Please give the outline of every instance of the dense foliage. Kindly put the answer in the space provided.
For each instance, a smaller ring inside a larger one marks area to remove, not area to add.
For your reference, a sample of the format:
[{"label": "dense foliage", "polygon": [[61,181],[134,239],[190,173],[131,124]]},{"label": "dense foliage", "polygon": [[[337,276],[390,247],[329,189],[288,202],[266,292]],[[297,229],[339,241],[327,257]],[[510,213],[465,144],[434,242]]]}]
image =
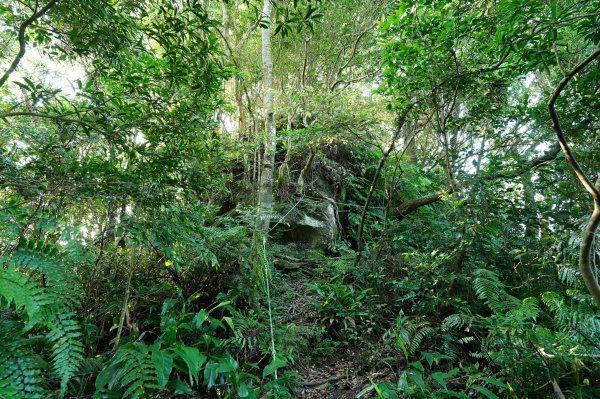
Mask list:
[{"label": "dense foliage", "polygon": [[8,0],[0,4],[0,310],[0,398],[489,398],[594,398],[600,396],[600,252],[594,240],[600,221],[600,1],[592,0],[397,1],[321,0],[146,0]]}]

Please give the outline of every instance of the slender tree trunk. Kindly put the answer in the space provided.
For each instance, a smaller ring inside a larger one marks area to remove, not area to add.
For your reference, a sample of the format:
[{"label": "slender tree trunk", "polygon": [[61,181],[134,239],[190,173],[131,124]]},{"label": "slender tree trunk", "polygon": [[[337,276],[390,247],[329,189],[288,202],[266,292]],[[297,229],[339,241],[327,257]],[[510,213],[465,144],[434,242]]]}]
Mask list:
[{"label": "slender tree trunk", "polygon": [[0,76],[0,88],[4,85],[10,76],[17,68],[26,51],[26,31],[28,27],[46,14],[59,0],[51,0],[40,9],[36,8],[33,14],[22,23],[19,28],[18,33],[19,50],[17,54],[6,71]]},{"label": "slender tree trunk", "polygon": [[292,138],[291,134],[292,126],[292,122],[293,116],[291,112],[288,112],[287,119],[287,132],[288,136],[286,150],[286,154],[283,162],[280,166],[278,170],[278,176],[280,181],[288,181],[290,177],[289,164],[291,158]]},{"label": "slender tree trunk", "polygon": [[130,297],[131,289],[131,282],[134,269],[134,265],[135,253],[134,248],[131,248],[131,252],[129,266],[129,271],[126,285],[126,289],[122,307],[121,311],[120,320],[118,327],[117,334],[114,343],[113,349],[113,353],[117,351],[125,322],[125,319],[128,312],[128,305]]},{"label": "slender tree trunk", "polygon": [[[452,278],[448,287],[448,295],[454,295],[456,286],[456,276],[458,276],[463,267],[463,264],[466,258],[468,247],[468,243],[466,239],[468,215],[466,215],[462,207],[459,210],[459,220],[464,219],[463,224],[461,229],[459,246],[454,264],[451,270]],[[484,138],[481,143],[476,162],[474,175],[478,176],[480,171],[486,144],[486,140]],[[481,190],[481,182],[476,182],[470,189],[470,196],[473,197],[478,190]],[[467,209],[467,214],[470,212]]]},{"label": "slender tree trunk", "polygon": [[275,160],[276,144],[276,130],[274,120],[273,93],[273,65],[271,49],[270,26],[272,7],[271,0],[264,0],[262,18],[267,21],[267,26],[262,28],[262,55],[264,98],[265,136],[263,161],[259,187],[258,197],[260,216],[260,227],[266,232],[269,227],[269,218],[273,205],[273,173]]},{"label": "slender tree trunk", "polygon": [[259,141],[260,137],[259,136],[260,126],[259,118],[255,116],[254,118],[253,129],[252,138],[253,136],[253,171],[251,184],[253,187],[257,187],[260,177],[261,157],[260,152],[262,148]]},{"label": "slender tree trunk", "polygon": [[[414,138],[414,133],[417,129],[414,122],[411,122],[410,128],[403,130],[403,137],[405,148],[406,161],[412,165],[417,165],[418,161],[415,149],[416,144]],[[409,131],[411,134],[410,138],[408,135]]]},{"label": "slender tree trunk", "polygon": [[398,116],[396,129],[393,136],[389,147],[382,155],[380,159],[374,175],[364,204],[362,209],[360,222],[357,237],[357,249],[358,255],[356,259],[358,263],[360,259],[363,248],[363,235],[367,212],[380,175],[387,159],[395,147],[395,143],[402,131],[407,118],[410,112],[415,105],[413,102],[401,115]]},{"label": "slender tree trunk", "polygon": [[301,196],[304,194],[305,184],[305,179],[307,174],[311,167],[315,157],[317,149],[311,146],[309,151],[309,155],[304,167],[303,167],[298,178],[296,191],[296,195]]}]

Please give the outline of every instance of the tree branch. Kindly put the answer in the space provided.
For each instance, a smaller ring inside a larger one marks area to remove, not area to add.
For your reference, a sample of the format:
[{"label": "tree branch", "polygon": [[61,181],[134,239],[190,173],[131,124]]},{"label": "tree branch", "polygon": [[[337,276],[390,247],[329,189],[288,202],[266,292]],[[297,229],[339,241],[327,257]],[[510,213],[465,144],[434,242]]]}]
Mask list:
[{"label": "tree branch", "polygon": [[388,157],[395,147],[395,143],[410,112],[417,103],[413,103],[399,116],[396,129],[389,147],[383,154],[379,162],[371,183],[361,214],[361,218],[357,238],[357,245],[359,257],[363,247],[363,238],[364,226],[366,218],[366,214],[369,206],[378,180],[384,165]]},{"label": "tree branch", "polygon": [[[492,180],[510,178],[519,176],[544,164],[555,159],[559,151],[558,144],[555,144],[545,153],[539,157],[535,158],[524,165],[523,167],[516,171],[508,173],[508,172],[497,173],[489,176],[484,176],[483,179],[488,180]],[[418,210],[424,206],[430,205],[442,200],[443,196],[449,194],[453,193],[451,188],[447,190],[441,190],[434,193],[425,195],[402,203],[397,209],[397,214],[402,218]],[[475,178],[456,187],[458,191],[467,186],[474,183]]]},{"label": "tree branch", "polygon": [[25,37],[26,29],[33,23],[40,18],[51,8],[60,0],[50,0],[47,4],[28,18],[20,25],[18,33],[19,50],[18,53],[7,70],[5,72],[0,79],[0,88],[4,85],[10,75],[16,69],[24,55],[26,50],[26,44]]},{"label": "tree branch", "polygon": [[432,204],[441,200],[445,194],[450,192],[442,190],[431,194],[430,194],[408,201],[402,203],[397,209],[399,216],[403,218],[409,214],[414,212],[424,206]]},{"label": "tree branch", "polygon": [[[343,71],[343,70],[347,68],[354,58],[357,52],[359,41],[370,31],[366,30],[360,33],[356,38],[353,45],[352,51],[349,57],[345,63],[339,67],[336,73],[336,77],[340,77],[339,76]],[[340,84],[343,82],[340,80],[338,80],[330,87],[330,91],[334,91],[338,84]]]},{"label": "tree branch", "polygon": [[112,136],[106,131],[96,127],[82,120],[69,118],[63,116],[57,115],[52,115],[40,113],[32,112],[9,112],[11,113],[0,114],[0,119],[6,120],[7,117],[25,116],[48,119],[55,121],[59,121],[78,124],[87,128],[93,130],[102,134],[106,137]]},{"label": "tree branch", "polygon": [[562,91],[573,77],[577,74],[593,61],[600,56],[600,46],[598,46],[593,53],[574,68],[562,79],[556,88],[548,104],[548,110],[551,116],[552,124],[558,139],[561,148],[569,164],[585,189],[590,193],[595,203],[600,203],[600,192],[594,186],[582,169],[574,156],[570,147],[567,142],[559,120],[558,115],[555,109],[555,104]]},{"label": "tree branch", "polygon": [[551,146],[548,151],[541,156],[534,159],[530,161],[523,167],[516,171],[506,172],[500,172],[489,175],[484,177],[485,180],[490,180],[510,178],[517,177],[522,175],[531,170],[535,169],[540,166],[548,162],[555,160],[557,156],[560,151],[560,146],[558,142],[557,142]]},{"label": "tree branch", "polygon": [[556,102],[563,90],[570,81],[572,79],[588,65],[600,56],[600,42],[595,50],[591,54],[568,73],[564,77],[559,83],[554,92],[548,104],[548,108],[552,121],[553,128],[557,136],[559,143],[568,163],[583,186],[590,194],[594,203],[594,210],[586,227],[583,232],[582,241],[580,246],[579,263],[579,269],[585,284],[588,290],[592,296],[597,306],[600,307],[600,286],[592,270],[591,263],[592,249],[596,231],[600,223],[600,175],[594,186],[575,158],[570,147],[567,142],[558,117],[555,107]]}]

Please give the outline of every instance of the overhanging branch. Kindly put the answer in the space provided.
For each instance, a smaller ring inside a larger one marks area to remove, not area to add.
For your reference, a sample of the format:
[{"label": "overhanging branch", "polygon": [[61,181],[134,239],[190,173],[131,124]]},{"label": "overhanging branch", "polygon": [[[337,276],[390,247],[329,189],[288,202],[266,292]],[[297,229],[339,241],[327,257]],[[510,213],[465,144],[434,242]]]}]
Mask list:
[{"label": "overhanging branch", "polygon": [[548,104],[548,110],[551,117],[553,128],[557,136],[559,143],[568,163],[571,167],[581,184],[589,193],[593,199],[594,209],[586,227],[584,230],[580,247],[579,262],[579,269],[585,284],[588,290],[592,296],[597,306],[600,307],[600,286],[593,272],[591,265],[591,258],[593,254],[593,245],[596,231],[600,223],[600,174],[595,186],[585,173],[576,159],[569,145],[566,140],[555,106],[557,100],[563,90],[572,79],[588,65],[600,56],[600,42],[595,50],[585,59],[569,72],[564,77],[559,83],[554,92]]},{"label": "overhanging branch", "polygon": [[16,69],[24,55],[26,50],[26,46],[25,35],[27,28],[33,23],[40,18],[60,0],[51,0],[43,7],[35,12],[20,25],[18,33],[19,50],[8,69],[5,72],[0,79],[0,88],[4,85],[10,75]]},{"label": "overhanging branch", "polygon": [[[542,165],[555,159],[560,150],[557,142],[547,152],[540,156],[531,160],[516,171],[498,173],[483,177],[486,181],[503,179],[521,176],[529,171],[533,170]],[[396,212],[399,217],[403,218],[412,213],[418,211],[421,207],[433,204],[443,199],[444,196],[454,192],[449,188],[448,190],[440,190],[434,193],[428,194],[402,203],[396,208]],[[457,192],[475,183],[476,179],[472,179],[464,182],[457,187]]]}]

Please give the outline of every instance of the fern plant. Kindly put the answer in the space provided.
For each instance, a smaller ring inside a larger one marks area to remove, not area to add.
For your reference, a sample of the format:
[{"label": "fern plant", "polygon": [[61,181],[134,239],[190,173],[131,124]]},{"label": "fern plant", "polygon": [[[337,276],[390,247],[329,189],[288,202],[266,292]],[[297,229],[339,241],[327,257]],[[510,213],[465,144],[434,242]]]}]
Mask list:
[{"label": "fern plant", "polygon": [[[74,376],[77,371],[79,362],[83,359],[84,353],[79,325],[75,320],[73,311],[66,306],[61,299],[46,292],[36,285],[28,281],[27,275],[11,267],[0,272],[0,294],[7,306],[11,306],[17,314],[21,314],[24,321],[22,335],[7,334],[7,339],[0,342],[0,351],[12,354],[3,358],[1,362],[3,370],[0,374],[0,381],[4,378],[9,381],[2,385],[7,389],[11,386],[22,392],[25,398],[36,397],[34,393],[42,391],[43,381],[38,378],[21,378],[25,375],[38,376],[41,373],[31,371],[23,365],[35,364],[44,365],[32,351],[27,349],[28,341],[28,331],[33,329],[46,332],[45,338],[51,353],[52,369],[60,381],[60,392],[62,396],[66,393],[68,381]],[[14,356],[15,350],[20,356]]]},{"label": "fern plant", "polygon": [[69,309],[59,307],[56,316],[48,318],[47,325],[50,330],[46,336],[52,346],[51,351],[51,357],[53,366],[53,370],[60,379],[60,389],[63,396],[67,389],[67,384],[72,377],[77,373],[80,363],[84,357],[84,349],[81,340],[82,335],[79,324],[75,319],[75,313]]},{"label": "fern plant", "polygon": [[[13,395],[5,392],[17,392],[17,397],[27,398],[46,397],[47,390],[52,388],[52,383],[46,379],[49,370],[58,381],[60,397],[65,395],[69,381],[77,372],[79,364],[84,357],[84,349],[81,340],[82,335],[79,324],[76,320],[75,313],[81,294],[81,289],[70,266],[73,262],[68,253],[58,246],[43,238],[47,232],[42,227],[38,233],[41,238],[35,240],[13,237],[19,243],[6,251],[0,259],[0,307],[8,312],[22,324],[16,328],[14,323],[2,333],[4,338],[0,343],[0,353],[6,354],[0,358],[0,391],[6,396]],[[54,235],[62,233],[53,227],[49,227]],[[17,220],[16,225],[24,224],[23,220]],[[43,223],[44,226],[52,226],[52,223]],[[9,327],[2,325],[2,330]],[[39,336],[43,337],[40,343]]]},{"label": "fern plant", "polygon": [[0,347],[0,397],[7,399],[41,399],[49,397],[49,393],[45,386],[44,369],[44,361],[27,344],[27,340],[23,339],[9,344],[5,344]]},{"label": "fern plant", "polygon": [[166,393],[192,395],[200,389],[217,392],[223,398],[254,398],[255,394],[251,384],[255,377],[242,371],[233,357],[227,353],[224,344],[228,342],[217,337],[220,333],[233,328],[233,321],[227,316],[219,318],[211,316],[215,310],[228,307],[229,302],[222,302],[208,311],[203,309],[196,313],[191,313],[186,311],[190,303],[179,298],[165,301],[161,318],[161,334],[153,343],[146,343],[141,341],[131,342],[120,347],[97,376],[95,398],[113,397],[130,398],[143,398]]},{"label": "fern plant", "polygon": [[354,341],[355,343],[359,338],[359,332],[371,332],[374,327],[374,323],[368,309],[369,302],[373,299],[372,289],[355,289],[353,285],[349,285],[337,282],[329,284],[307,284],[308,288],[316,293],[317,299],[312,302],[313,307],[320,317],[320,322],[327,330],[332,337],[341,339],[346,342]]},{"label": "fern plant", "polygon": [[481,341],[481,355],[502,369],[502,373],[510,382],[516,393],[526,396],[534,394],[539,386],[549,387],[549,381],[562,387],[567,391],[572,389],[577,393],[576,397],[585,397],[584,393],[594,397],[598,393],[596,388],[581,381],[588,381],[600,371],[596,358],[600,349],[597,344],[599,320],[588,297],[575,290],[567,290],[567,297],[555,292],[547,292],[542,295],[542,301],[551,314],[546,314],[536,298],[530,297],[519,299],[507,293],[497,274],[488,270],[476,270],[473,285],[478,297],[486,303],[492,311],[490,316],[477,316],[474,330],[485,330],[476,338]]},{"label": "fern plant", "polygon": [[121,347],[110,363],[98,376],[96,380],[96,387],[97,389],[95,397],[99,398],[101,393],[105,392],[105,387],[110,391],[118,390],[122,392],[122,397],[127,398],[137,398],[144,397],[147,392],[151,392],[160,388],[163,388],[166,383],[162,384],[166,374],[167,382],[172,366],[172,357],[169,362],[169,357],[157,348],[152,351],[149,346],[139,343],[132,343]]}]

